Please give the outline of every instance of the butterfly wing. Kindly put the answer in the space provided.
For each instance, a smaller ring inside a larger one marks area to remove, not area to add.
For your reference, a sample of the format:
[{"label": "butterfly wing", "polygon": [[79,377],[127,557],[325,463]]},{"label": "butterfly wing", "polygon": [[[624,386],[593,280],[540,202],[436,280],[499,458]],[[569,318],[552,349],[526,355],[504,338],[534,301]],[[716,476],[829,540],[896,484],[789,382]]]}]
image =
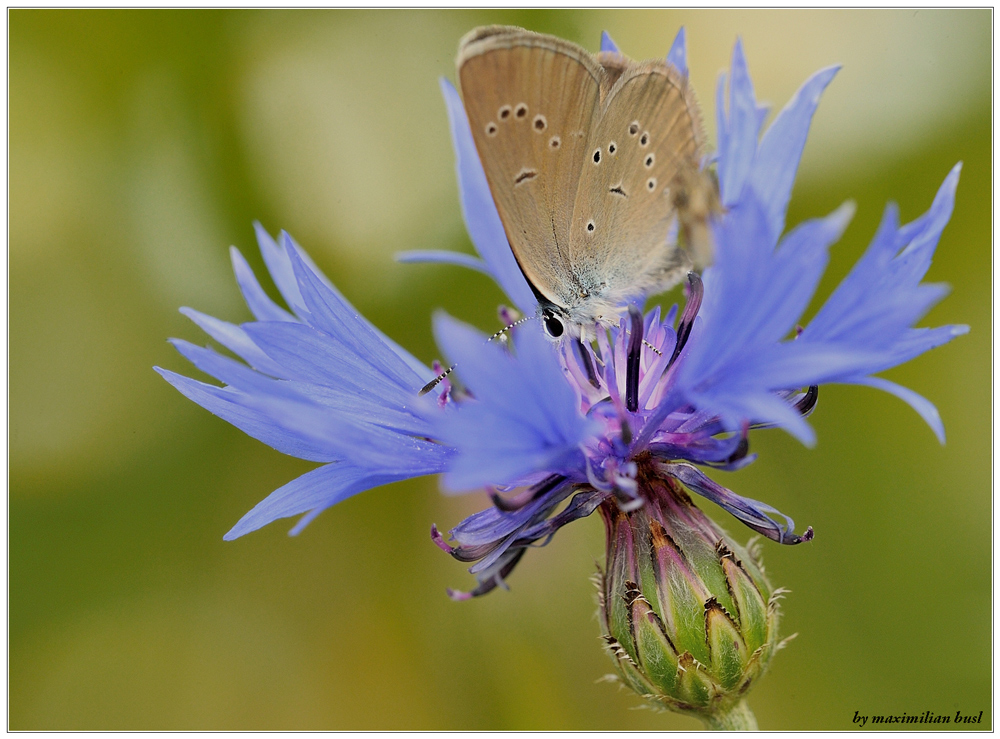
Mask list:
[{"label": "butterfly wing", "polygon": [[512,251],[528,281],[547,300],[564,308],[579,298],[580,286],[571,261],[570,245],[575,201],[593,125],[600,113],[601,84],[607,75],[599,62],[582,48],[557,38],[510,27],[492,26],[473,30],[461,41],[457,63],[463,101],[480,158]]},{"label": "butterfly wing", "polygon": [[587,164],[582,171],[574,205],[570,234],[571,270],[577,275],[588,295],[614,303],[630,295],[664,288],[676,282],[689,266],[688,257],[667,239],[676,208],[675,198],[682,183],[698,171],[703,139],[699,112],[689,85],[675,69],[661,61],[634,62],[608,58],[613,84],[604,96],[602,108],[587,143]]}]

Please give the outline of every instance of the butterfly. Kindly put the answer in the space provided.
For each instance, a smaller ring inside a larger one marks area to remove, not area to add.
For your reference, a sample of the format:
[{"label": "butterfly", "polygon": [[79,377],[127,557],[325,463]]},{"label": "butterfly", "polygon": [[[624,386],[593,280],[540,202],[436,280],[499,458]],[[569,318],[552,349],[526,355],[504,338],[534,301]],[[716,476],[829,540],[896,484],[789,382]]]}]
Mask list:
[{"label": "butterfly", "polygon": [[[697,262],[704,263],[705,222],[718,200],[712,180],[701,170],[704,137],[699,109],[686,75],[665,60],[633,61],[617,51],[594,55],[568,41],[514,27],[492,26],[475,28],[460,41],[457,71],[464,105],[481,162],[512,252],[538,303],[538,312],[548,336],[585,338],[594,326],[615,324],[628,301],[673,287]],[[693,255],[677,246],[677,231],[684,235]]]}]

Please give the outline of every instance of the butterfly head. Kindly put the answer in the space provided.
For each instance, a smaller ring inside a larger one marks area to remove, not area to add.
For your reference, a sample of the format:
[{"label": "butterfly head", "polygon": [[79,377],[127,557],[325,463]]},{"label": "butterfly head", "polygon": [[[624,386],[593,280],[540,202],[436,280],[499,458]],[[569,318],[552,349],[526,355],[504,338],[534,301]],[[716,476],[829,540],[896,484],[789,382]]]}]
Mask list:
[{"label": "butterfly head", "polygon": [[602,327],[607,328],[616,324],[622,313],[627,307],[624,302],[619,303],[597,298],[593,298],[567,308],[543,299],[538,302],[537,316],[547,337],[554,341],[560,341],[565,338],[576,339],[586,341],[595,337],[595,331]]},{"label": "butterfly head", "polygon": [[568,316],[555,306],[550,305],[548,306],[539,306],[539,318],[542,324],[544,333],[551,339],[558,340],[567,335],[569,325]]}]

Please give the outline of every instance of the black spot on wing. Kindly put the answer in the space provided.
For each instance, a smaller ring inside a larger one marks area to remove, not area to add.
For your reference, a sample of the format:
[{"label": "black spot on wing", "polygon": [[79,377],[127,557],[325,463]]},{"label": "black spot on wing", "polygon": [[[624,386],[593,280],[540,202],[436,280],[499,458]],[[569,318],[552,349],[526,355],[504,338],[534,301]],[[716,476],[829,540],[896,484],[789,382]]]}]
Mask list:
[{"label": "black spot on wing", "polygon": [[516,177],[514,182],[515,186],[520,185],[525,182],[534,179],[538,175],[537,171],[532,169],[522,168]]}]

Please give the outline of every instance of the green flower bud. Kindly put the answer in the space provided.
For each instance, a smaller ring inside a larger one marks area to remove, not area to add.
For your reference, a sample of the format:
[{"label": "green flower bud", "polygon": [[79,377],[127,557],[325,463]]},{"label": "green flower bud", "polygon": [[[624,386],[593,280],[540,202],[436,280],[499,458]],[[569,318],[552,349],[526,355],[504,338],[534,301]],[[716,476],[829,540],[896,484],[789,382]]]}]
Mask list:
[{"label": "green flower bud", "polygon": [[782,645],[777,641],[778,613],[776,602],[782,591],[771,588],[756,557],[735,543],[694,505],[676,479],[642,476],[639,489],[645,505],[631,511],[623,510],[612,498],[600,507],[607,534],[607,565],[599,584],[603,636],[622,682],[644,698],[661,707],[699,717],[713,728],[757,728],[742,698],[765,669],[773,653]]}]

